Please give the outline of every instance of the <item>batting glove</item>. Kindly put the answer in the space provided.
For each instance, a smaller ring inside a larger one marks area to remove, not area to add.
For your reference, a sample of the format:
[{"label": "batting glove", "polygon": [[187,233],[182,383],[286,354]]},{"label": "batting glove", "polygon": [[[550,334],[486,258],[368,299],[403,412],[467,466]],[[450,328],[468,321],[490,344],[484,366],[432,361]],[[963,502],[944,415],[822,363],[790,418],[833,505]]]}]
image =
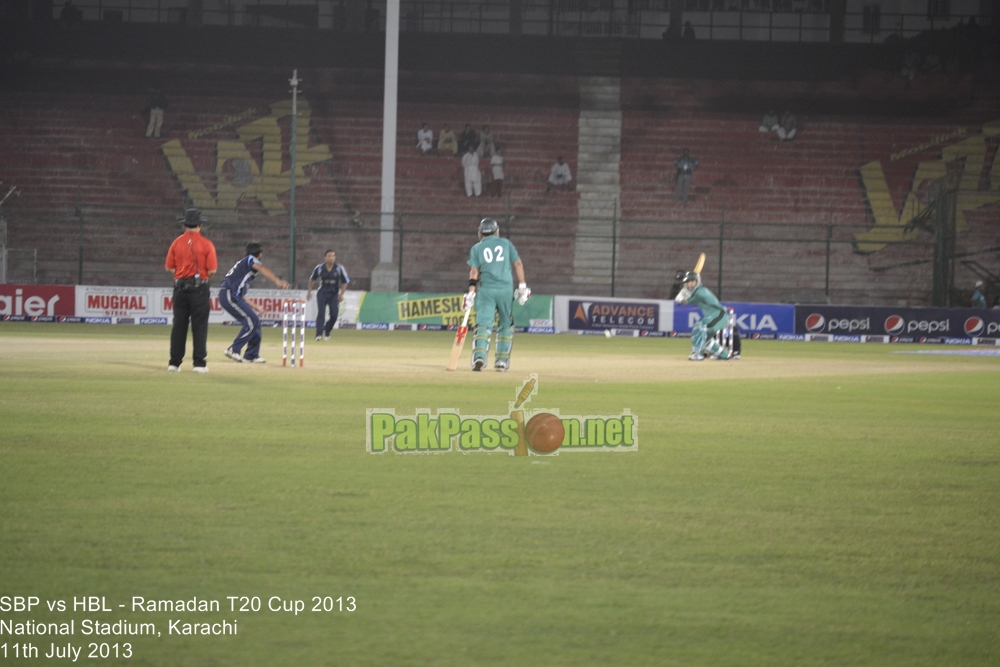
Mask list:
[{"label": "batting glove", "polygon": [[681,304],[685,304],[692,293],[684,286],[674,299],[676,303]]},{"label": "batting glove", "polygon": [[515,292],[515,297],[521,306],[525,305],[531,294],[531,291],[524,282],[520,283],[518,288]]},{"label": "batting glove", "polygon": [[475,292],[471,291],[464,295],[462,308],[464,312],[469,312],[473,308],[475,299]]}]

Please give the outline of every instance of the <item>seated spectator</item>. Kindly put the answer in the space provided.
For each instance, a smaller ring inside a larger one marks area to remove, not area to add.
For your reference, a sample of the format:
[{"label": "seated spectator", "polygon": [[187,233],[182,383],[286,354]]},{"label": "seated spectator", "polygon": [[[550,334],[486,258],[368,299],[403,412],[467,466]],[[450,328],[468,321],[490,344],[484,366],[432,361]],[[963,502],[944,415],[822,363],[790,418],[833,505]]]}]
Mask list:
[{"label": "seated spectator", "polygon": [[439,135],[438,144],[438,152],[444,154],[449,153],[452,155],[457,155],[458,151],[458,144],[454,133],[450,128],[450,124],[445,124]]},{"label": "seated spectator", "polygon": [[458,151],[464,155],[470,146],[471,146],[473,150],[477,150],[479,145],[477,134],[471,127],[471,125],[467,123],[463,131],[458,139]]},{"label": "seated spectator", "polygon": [[761,124],[758,128],[760,132],[768,132],[777,131],[779,128],[779,119],[776,113],[773,109],[769,109],[767,113],[764,116]]},{"label": "seated spectator", "polygon": [[548,191],[554,187],[558,189],[568,189],[572,180],[571,172],[568,164],[565,163],[562,156],[558,156],[556,163],[551,166],[547,189]]},{"label": "seated spectator", "polygon": [[477,150],[481,158],[482,156],[488,155],[492,157],[496,151],[496,147],[494,141],[489,125],[484,125],[480,137],[480,142]]},{"label": "seated spectator", "polygon": [[693,27],[690,21],[685,21],[682,35],[683,39],[688,40],[695,40],[696,38],[695,32]]},{"label": "seated spectator", "polygon": [[780,125],[776,131],[780,140],[785,141],[791,141],[795,136],[797,132],[797,124],[795,116],[789,111],[785,111],[780,121]]},{"label": "seated spectator", "polygon": [[427,123],[422,123],[421,129],[417,133],[417,145],[420,149],[422,154],[426,155],[433,150],[433,132],[428,127]]}]

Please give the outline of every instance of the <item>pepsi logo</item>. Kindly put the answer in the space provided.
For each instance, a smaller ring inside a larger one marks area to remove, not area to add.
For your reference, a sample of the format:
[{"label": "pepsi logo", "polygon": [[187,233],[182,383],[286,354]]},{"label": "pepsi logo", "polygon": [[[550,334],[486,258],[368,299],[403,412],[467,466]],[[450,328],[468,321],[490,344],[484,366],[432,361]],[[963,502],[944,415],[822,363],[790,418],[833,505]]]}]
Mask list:
[{"label": "pepsi logo", "polygon": [[826,321],[823,315],[814,313],[806,317],[805,326],[808,332],[813,333],[820,332],[825,328]]},{"label": "pepsi logo", "polygon": [[885,320],[884,327],[887,334],[892,335],[897,335],[903,332],[906,325],[905,319],[897,315],[891,315]]},{"label": "pepsi logo", "polygon": [[978,317],[969,317],[964,324],[964,329],[967,336],[977,336],[982,333],[985,327],[985,323],[983,319]]}]

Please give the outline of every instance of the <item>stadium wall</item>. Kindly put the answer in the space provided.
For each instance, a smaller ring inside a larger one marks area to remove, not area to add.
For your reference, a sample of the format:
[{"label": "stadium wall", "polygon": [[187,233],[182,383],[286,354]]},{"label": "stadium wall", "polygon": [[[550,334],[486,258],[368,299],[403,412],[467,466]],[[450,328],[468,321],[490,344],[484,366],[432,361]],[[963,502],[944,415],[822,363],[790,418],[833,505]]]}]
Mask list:
[{"label": "stadium wall", "polygon": [[[575,284],[572,259],[579,221],[576,192],[546,193],[545,178],[555,154],[565,154],[575,173],[578,157],[579,83],[571,76],[498,73],[473,75],[408,70],[401,78],[397,197],[403,266],[401,287],[411,291],[442,292],[459,285],[474,223],[483,215],[499,218],[523,254],[534,284],[544,292],[659,298],[668,293],[675,269],[687,268],[699,251],[710,255],[705,280],[728,299],[917,306],[930,303],[931,236],[906,232],[906,225],[925,205],[934,180],[951,174],[963,184],[957,254],[997,272],[999,170],[996,159],[1000,113],[996,88],[981,87],[969,76],[925,77],[906,90],[900,80],[793,82],[624,77],[621,81],[622,126],[619,215],[613,233],[603,240],[618,253],[603,284]],[[162,255],[179,228],[172,222],[186,204],[200,205],[212,219],[208,233],[218,246],[223,269],[238,259],[249,237],[266,242],[269,266],[287,276],[289,107],[284,72],[268,67],[191,66],[169,71],[120,66],[123,80],[157,77],[171,95],[162,140],[143,138],[145,95],[105,91],[106,67],[79,63],[68,71],[55,66],[39,80],[51,82],[72,74],[60,91],[0,91],[0,179],[22,189],[6,206],[8,247],[38,250],[38,282],[163,285]],[[297,182],[298,280],[333,246],[362,288],[377,259],[381,73],[373,70],[304,69]],[[424,120],[434,127],[489,123],[508,154],[505,198],[468,200],[462,190],[457,159],[417,154],[414,132]],[[685,206],[672,201],[672,160],[685,145],[700,161],[692,200]],[[793,143],[757,131],[761,112],[771,105],[798,111],[801,132]],[[972,273],[959,264],[955,284],[971,287]]]}]

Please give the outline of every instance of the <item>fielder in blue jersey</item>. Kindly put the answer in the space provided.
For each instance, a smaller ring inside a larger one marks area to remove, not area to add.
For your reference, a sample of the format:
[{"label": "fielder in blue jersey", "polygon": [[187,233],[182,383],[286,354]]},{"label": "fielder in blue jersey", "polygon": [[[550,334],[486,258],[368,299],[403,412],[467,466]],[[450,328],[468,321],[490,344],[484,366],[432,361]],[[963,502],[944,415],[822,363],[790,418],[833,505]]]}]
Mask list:
[{"label": "fielder in blue jersey", "polygon": [[698,306],[702,313],[702,317],[692,328],[692,350],[689,359],[696,361],[704,360],[706,355],[710,355],[717,359],[729,359],[729,352],[714,337],[717,332],[729,324],[729,315],[726,309],[709,289],[701,284],[700,274],[689,271],[684,278],[684,287],[674,299],[679,304],[691,303]]},{"label": "fielder in blue jersey", "polygon": [[[496,319],[496,337],[495,370],[503,372],[509,368],[513,337],[513,302],[516,298],[520,304],[524,306],[532,291],[526,286],[523,265],[516,249],[511,241],[498,236],[499,226],[496,220],[487,218],[481,221],[478,232],[480,241],[471,248],[469,261],[470,271],[469,289],[463,303],[464,310],[470,310],[474,305],[476,309],[476,325],[473,341],[472,371],[480,371],[486,365],[492,328]],[[511,268],[516,273],[519,286],[515,291],[511,276]]]},{"label": "fielder in blue jersey", "polygon": [[[316,340],[328,340],[339,315],[339,304],[343,301],[345,292],[350,280],[344,267],[336,262],[336,253],[332,249],[326,251],[323,263],[316,266],[309,278],[306,300],[310,301],[314,283],[319,282],[317,294]],[[329,320],[325,319],[328,307],[330,312]]]},{"label": "fielder in blue jersey", "polygon": [[[246,292],[259,272],[281,289],[288,289],[289,283],[279,278],[261,263],[262,249],[260,243],[252,242],[246,245],[247,255],[236,263],[225,276],[219,291],[219,300],[222,307],[242,324],[242,328],[230,347],[226,349],[225,355],[236,362],[265,363],[264,359],[259,356],[261,337],[260,321],[258,315],[265,313],[253,303],[245,299]],[[242,352],[245,345],[247,350]]]}]

